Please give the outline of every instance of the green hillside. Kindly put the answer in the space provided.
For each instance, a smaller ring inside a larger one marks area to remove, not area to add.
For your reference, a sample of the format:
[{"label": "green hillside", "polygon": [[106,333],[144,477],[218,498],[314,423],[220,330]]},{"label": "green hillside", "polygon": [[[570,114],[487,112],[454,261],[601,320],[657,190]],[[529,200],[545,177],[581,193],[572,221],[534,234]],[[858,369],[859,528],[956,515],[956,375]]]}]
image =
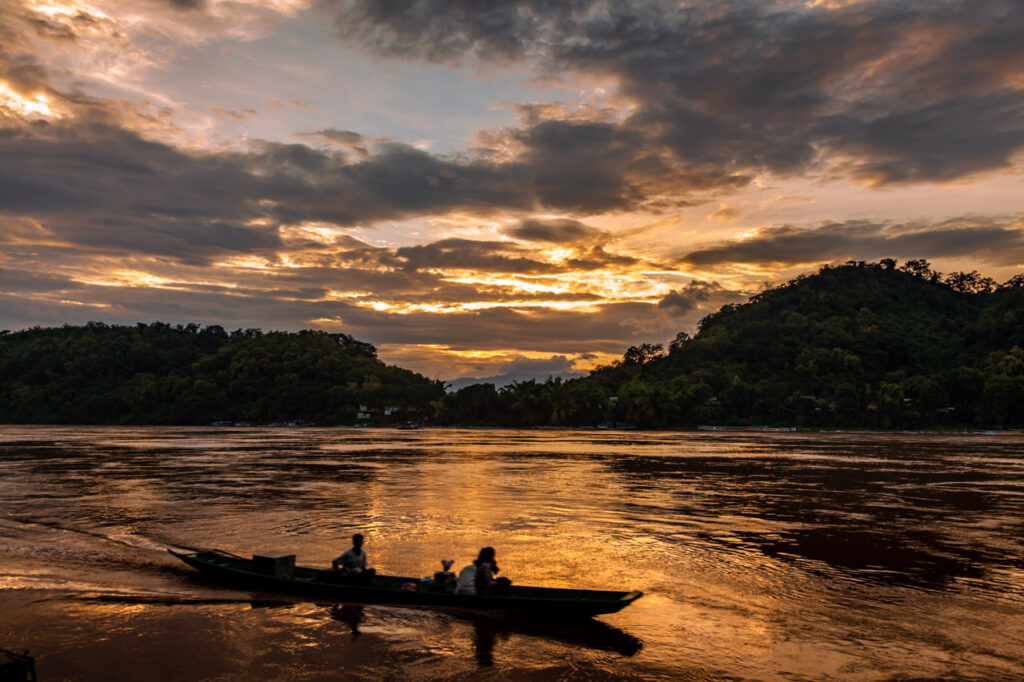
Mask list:
[{"label": "green hillside", "polygon": [[450,423],[491,422],[520,425],[580,425],[615,421],[645,427],[690,426],[700,424],[843,427],[847,428],[1024,427],[1024,277],[1018,276],[1001,286],[974,273],[957,273],[943,278],[923,261],[911,261],[900,267],[888,258],[879,263],[854,262],[830,267],[754,296],[747,304],[727,306],[703,319],[694,338],[681,333],[668,349],[649,344],[628,349],[622,360],[575,381],[524,382],[497,391],[488,386],[473,386],[446,397],[440,417]]},{"label": "green hillside", "polygon": [[[395,421],[424,414],[444,392],[441,384],[404,369],[385,365],[376,358],[376,348],[344,334],[306,331],[296,333],[241,330],[230,333],[218,326],[172,326],[160,323],[116,327],[93,322],[85,326],[30,330],[0,334],[0,423],[109,424],[208,424],[214,421],[242,421],[256,423],[296,420],[325,424],[354,423],[362,406],[367,407],[365,422]],[[385,416],[389,407],[401,409]]]},{"label": "green hillside", "polygon": [[378,361],[374,347],[343,334],[309,331],[290,333],[160,324],[113,327],[102,324],[0,333],[0,423],[206,424],[216,421],[263,423],[302,420],[321,424],[384,423],[423,418],[449,425],[584,426],[612,423],[649,427],[690,427],[700,424],[868,428],[1024,428],[1024,275],[998,286],[973,272],[939,276],[922,260],[898,266],[889,259],[876,263],[853,262],[825,268],[754,296],[748,303],[727,306],[703,319],[693,339],[682,333],[668,346],[646,344],[628,349],[621,360],[580,379],[520,382],[501,389],[482,383],[445,395],[441,383]]}]

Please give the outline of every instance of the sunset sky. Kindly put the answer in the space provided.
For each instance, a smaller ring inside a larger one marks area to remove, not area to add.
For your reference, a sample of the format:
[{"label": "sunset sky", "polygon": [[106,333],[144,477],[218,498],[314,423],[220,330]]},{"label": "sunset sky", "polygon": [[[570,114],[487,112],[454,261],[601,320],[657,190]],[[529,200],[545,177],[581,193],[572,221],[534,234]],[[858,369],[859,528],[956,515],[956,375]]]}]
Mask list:
[{"label": "sunset sky", "polygon": [[1022,0],[732,0],[709,2],[402,0],[3,0],[0,4],[0,329],[85,323],[192,322],[235,328],[340,330],[377,345],[382,359],[443,379],[578,372],[621,355],[630,344],[667,342],[710,312],[828,262],[927,257],[939,271],[977,270],[1000,281],[1024,270],[1024,7]]}]

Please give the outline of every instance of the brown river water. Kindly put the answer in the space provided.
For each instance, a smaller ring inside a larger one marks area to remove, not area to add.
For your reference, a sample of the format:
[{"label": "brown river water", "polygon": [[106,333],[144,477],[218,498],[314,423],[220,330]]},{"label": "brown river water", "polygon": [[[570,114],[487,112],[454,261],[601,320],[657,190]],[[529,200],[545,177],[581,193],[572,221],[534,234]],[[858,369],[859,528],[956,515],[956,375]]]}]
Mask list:
[{"label": "brown river water", "polygon": [[[594,679],[1024,679],[1024,445],[1019,436],[972,436],[476,430],[40,427],[0,426],[0,648],[32,651],[40,680]],[[440,568],[440,558],[455,558],[457,571],[485,544],[496,547],[502,574],[521,584],[643,590],[646,596],[619,613],[579,625],[394,607],[302,602],[210,584],[165,552],[167,547],[215,547],[245,555],[267,550],[295,552],[300,564],[327,567],[353,532],[364,532],[370,563],[383,573],[425,576]]]}]

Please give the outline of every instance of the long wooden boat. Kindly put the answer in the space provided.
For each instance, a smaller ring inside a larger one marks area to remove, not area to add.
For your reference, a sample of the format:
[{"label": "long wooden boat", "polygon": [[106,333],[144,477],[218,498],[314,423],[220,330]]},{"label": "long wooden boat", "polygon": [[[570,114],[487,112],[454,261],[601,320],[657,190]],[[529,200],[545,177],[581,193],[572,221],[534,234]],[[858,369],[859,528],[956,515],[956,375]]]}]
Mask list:
[{"label": "long wooden boat", "polygon": [[36,682],[35,661],[26,651],[22,654],[0,648],[0,682]]},{"label": "long wooden boat", "polygon": [[255,588],[269,592],[282,593],[347,603],[382,604],[427,607],[442,607],[490,611],[513,612],[525,615],[564,618],[588,618],[597,615],[617,612],[643,595],[640,591],[625,592],[534,587],[513,585],[508,596],[464,595],[432,591],[414,591],[402,588],[410,584],[419,585],[418,578],[376,575],[372,586],[336,582],[331,572],[296,566],[293,577],[279,577],[259,571],[253,560],[235,556],[215,550],[192,553],[167,551],[212,579],[234,586]]}]

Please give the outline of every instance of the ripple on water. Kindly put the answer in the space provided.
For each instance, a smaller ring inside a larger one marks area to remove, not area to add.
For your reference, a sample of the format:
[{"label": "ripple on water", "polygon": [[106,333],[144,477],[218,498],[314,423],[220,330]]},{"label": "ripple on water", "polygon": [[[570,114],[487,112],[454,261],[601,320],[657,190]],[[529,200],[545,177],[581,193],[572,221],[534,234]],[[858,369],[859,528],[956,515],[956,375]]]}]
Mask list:
[{"label": "ripple on water", "polygon": [[[463,430],[228,429],[0,427],[0,609],[0,645],[39,652],[41,680],[87,674],[130,651],[139,673],[153,679],[318,677],[342,670],[357,677],[474,677],[484,670],[506,679],[556,675],[584,678],[745,678],[1024,677],[1024,552],[1023,445],[1007,439],[845,434],[725,434]],[[503,574],[528,585],[641,588],[647,595],[628,609],[581,628],[474,618],[405,609],[275,602],[272,596],[233,592],[204,582],[162,550],[164,546],[218,547],[243,554],[270,548],[296,552],[302,563],[326,566],[353,531],[366,532],[371,559],[383,572],[427,576],[447,557],[464,566],[482,545],[496,546]]]}]

